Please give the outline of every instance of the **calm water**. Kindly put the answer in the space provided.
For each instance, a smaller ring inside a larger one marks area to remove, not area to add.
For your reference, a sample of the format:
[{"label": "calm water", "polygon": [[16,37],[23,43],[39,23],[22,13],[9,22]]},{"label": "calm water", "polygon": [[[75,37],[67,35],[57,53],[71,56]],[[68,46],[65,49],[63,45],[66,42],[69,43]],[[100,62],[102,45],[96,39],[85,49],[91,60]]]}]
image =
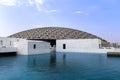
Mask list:
[{"label": "calm water", "polygon": [[[25,56],[9,57],[0,57],[0,80],[120,80],[120,58],[107,57],[106,54],[91,54],[69,53],[57,53],[57,58],[51,58],[51,55],[49,54],[29,56]],[[66,55],[63,55],[64,54]]]}]

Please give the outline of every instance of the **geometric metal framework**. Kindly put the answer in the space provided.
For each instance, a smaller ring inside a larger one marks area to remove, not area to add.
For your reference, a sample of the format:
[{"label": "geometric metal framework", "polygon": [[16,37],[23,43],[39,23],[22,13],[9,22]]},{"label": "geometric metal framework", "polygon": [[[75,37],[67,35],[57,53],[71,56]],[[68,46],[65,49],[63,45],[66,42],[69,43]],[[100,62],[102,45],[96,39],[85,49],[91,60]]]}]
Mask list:
[{"label": "geometric metal framework", "polygon": [[101,40],[107,42],[105,40],[92,34],[78,30],[68,28],[58,27],[45,27],[41,28],[37,28],[23,31],[9,36],[7,37],[18,38],[25,38],[29,40],[43,40],[41,39],[48,40],[46,39],[53,40],[68,39],[92,39],[96,38],[101,39]]}]

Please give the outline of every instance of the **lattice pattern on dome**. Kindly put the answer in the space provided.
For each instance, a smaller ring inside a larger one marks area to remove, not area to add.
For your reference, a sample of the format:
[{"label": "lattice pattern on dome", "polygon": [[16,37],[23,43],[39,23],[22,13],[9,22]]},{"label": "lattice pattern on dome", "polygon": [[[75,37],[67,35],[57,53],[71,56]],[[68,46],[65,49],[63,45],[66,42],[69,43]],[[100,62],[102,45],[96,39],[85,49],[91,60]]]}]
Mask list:
[{"label": "lattice pattern on dome", "polygon": [[73,29],[58,27],[45,27],[41,28],[37,28],[24,31],[18,33],[8,36],[9,37],[16,38],[20,38],[35,39],[39,39],[37,40],[44,39],[92,39],[97,38],[103,40],[102,38],[96,36],[89,33]]}]

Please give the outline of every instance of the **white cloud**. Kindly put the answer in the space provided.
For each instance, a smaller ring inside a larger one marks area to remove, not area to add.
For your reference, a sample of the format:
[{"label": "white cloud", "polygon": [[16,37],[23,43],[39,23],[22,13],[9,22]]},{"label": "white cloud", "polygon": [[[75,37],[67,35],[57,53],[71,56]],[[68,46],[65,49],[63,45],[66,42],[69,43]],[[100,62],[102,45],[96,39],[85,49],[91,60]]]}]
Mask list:
[{"label": "white cloud", "polygon": [[88,13],[81,11],[75,11],[74,13],[82,15],[88,15]]},{"label": "white cloud", "polygon": [[15,6],[17,4],[17,0],[0,0],[0,4],[2,5],[11,6]]},{"label": "white cloud", "polygon": [[34,4],[33,0],[28,0],[28,2],[31,6],[32,5]]},{"label": "white cloud", "polygon": [[49,13],[56,13],[58,11],[54,9],[52,10],[47,10],[44,12]]},{"label": "white cloud", "polygon": [[58,11],[54,9],[50,9],[50,10],[46,8],[45,9],[45,4],[46,0],[0,0],[0,5],[9,6],[27,6],[36,7],[39,12],[42,12],[40,11],[47,13],[55,13]]},{"label": "white cloud", "polygon": [[28,4],[31,6],[34,6],[35,5],[39,12],[40,11],[42,10],[43,3],[44,5],[44,0],[28,0]]},{"label": "white cloud", "polygon": [[45,0],[0,0],[0,5],[11,6],[17,6],[19,4],[23,4],[26,5],[24,4],[33,5],[39,6],[43,5],[44,1]]},{"label": "white cloud", "polygon": [[35,0],[35,4],[38,10],[41,11],[42,11],[42,6],[44,2],[43,0]]},{"label": "white cloud", "polygon": [[0,5],[9,6],[23,6],[24,5],[25,6],[27,5],[31,6],[35,6],[36,7],[38,11],[42,11],[42,7],[44,3],[45,0],[0,0]]},{"label": "white cloud", "polygon": [[40,5],[44,5],[43,4],[45,0],[28,0],[29,5],[38,5],[36,4]]},{"label": "white cloud", "polygon": [[58,11],[54,9],[46,9],[44,8],[45,0],[28,0],[29,5],[31,6],[35,5],[38,11],[41,11],[47,13],[56,13]]},{"label": "white cloud", "polygon": [[75,11],[75,13],[83,14],[83,11]]},{"label": "white cloud", "polygon": [[44,2],[44,0],[35,0],[36,4],[42,5]]}]

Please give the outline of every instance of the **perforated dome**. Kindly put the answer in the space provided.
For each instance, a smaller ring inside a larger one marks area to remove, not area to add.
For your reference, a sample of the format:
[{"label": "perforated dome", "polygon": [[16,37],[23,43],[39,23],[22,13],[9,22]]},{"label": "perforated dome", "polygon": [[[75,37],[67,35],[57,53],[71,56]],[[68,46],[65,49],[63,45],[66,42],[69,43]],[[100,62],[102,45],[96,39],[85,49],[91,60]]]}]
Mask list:
[{"label": "perforated dome", "polygon": [[105,40],[92,34],[78,30],[68,28],[56,27],[44,27],[42,28],[37,28],[24,31],[11,35],[8,37],[17,38],[21,38],[32,39],[36,40],[35,39],[41,40],[42,39],[46,40],[47,39],[56,39],[54,40],[59,39],[92,39],[97,38],[105,41]]}]

